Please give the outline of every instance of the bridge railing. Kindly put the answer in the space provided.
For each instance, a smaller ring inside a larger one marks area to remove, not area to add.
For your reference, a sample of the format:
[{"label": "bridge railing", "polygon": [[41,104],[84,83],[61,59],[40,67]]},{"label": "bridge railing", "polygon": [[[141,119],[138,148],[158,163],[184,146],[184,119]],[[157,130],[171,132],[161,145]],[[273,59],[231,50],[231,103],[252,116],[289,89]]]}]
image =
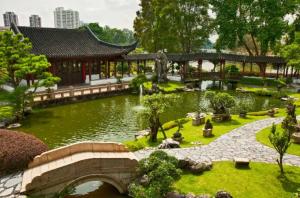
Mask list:
[{"label": "bridge railing", "polygon": [[105,93],[129,89],[129,83],[124,83],[120,84],[110,84],[95,86],[81,87],[77,87],[59,90],[51,92],[43,92],[36,94],[34,98],[34,102],[41,102],[51,100],[57,100],[65,98],[69,98],[73,97],[84,96],[88,95]]},{"label": "bridge railing", "polygon": [[40,165],[66,157],[77,153],[88,152],[129,152],[128,150],[123,144],[119,143],[113,143],[109,142],[105,143],[101,142],[80,142],[82,143],[77,143],[62,147],[45,152],[40,155],[36,156],[30,164],[29,162],[28,168],[32,168]]}]

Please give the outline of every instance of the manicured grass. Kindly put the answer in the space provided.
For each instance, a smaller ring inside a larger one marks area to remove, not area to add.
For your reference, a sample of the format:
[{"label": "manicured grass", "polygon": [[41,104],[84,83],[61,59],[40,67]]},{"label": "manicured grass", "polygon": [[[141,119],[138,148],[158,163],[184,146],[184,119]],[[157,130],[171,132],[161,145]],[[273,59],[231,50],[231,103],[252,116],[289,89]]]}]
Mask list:
[{"label": "manicured grass", "polygon": [[[193,126],[191,120],[184,124],[183,123],[183,128],[181,132],[184,138],[183,142],[181,143],[181,147],[187,147],[198,146],[194,143],[208,144],[218,138],[222,135],[229,132],[234,129],[242,126],[248,123],[265,118],[268,118],[268,116],[249,116],[246,118],[241,118],[237,115],[232,115],[232,120],[227,122],[223,122],[219,123],[213,122],[213,137],[207,138],[203,137],[202,129],[204,128],[204,125],[197,126]],[[151,147],[159,145],[163,141],[163,136],[161,132],[159,132],[158,137],[158,142],[154,143],[150,142],[146,137],[135,141],[125,142],[126,145],[132,150],[136,150],[141,149],[147,147]],[[176,131],[178,127],[173,128],[166,131],[167,137],[171,137]],[[210,119],[209,115],[206,119]]]},{"label": "manicured grass", "polygon": [[[256,134],[256,139],[263,144],[273,148],[273,146],[270,142],[268,137],[270,133],[271,129],[271,127],[270,127],[263,129],[263,130]],[[300,156],[300,144],[298,144],[292,143],[290,147],[288,148],[287,153],[296,155]],[[281,126],[280,124],[276,126],[277,130],[282,130]]]},{"label": "manicured grass", "polygon": [[[158,87],[164,91],[165,92],[171,92],[176,91],[176,89],[180,88],[184,88],[184,84],[180,82],[176,82],[170,81],[166,83],[162,83],[158,84]],[[146,82],[145,84],[144,82],[144,87],[147,89],[151,89],[152,87],[152,82]]]},{"label": "manicured grass", "polygon": [[285,166],[285,177],[280,176],[279,170],[278,166],[274,164],[256,163],[251,162],[250,169],[236,169],[232,162],[218,162],[214,163],[213,170],[205,172],[201,175],[193,175],[190,173],[184,173],[181,179],[175,183],[175,187],[179,192],[186,193],[191,192],[195,194],[208,194],[215,195],[216,191],[223,190],[230,192],[233,197],[242,198],[291,198],[293,194],[300,188],[300,167]]}]

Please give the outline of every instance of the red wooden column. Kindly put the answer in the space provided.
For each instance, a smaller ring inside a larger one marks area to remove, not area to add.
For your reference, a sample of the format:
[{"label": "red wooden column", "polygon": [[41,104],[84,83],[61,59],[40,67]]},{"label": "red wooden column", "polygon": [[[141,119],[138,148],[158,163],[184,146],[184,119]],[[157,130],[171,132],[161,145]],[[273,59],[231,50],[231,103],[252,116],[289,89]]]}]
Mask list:
[{"label": "red wooden column", "polygon": [[88,65],[89,78],[89,82],[91,82],[92,78],[92,62],[89,62]]},{"label": "red wooden column", "polygon": [[198,72],[198,77],[200,77],[202,72],[202,65],[203,61],[204,60],[200,59],[198,61],[198,68],[197,66]]},{"label": "red wooden column", "polygon": [[83,61],[81,70],[82,76],[82,81],[85,82],[86,80],[86,63],[84,62]]}]

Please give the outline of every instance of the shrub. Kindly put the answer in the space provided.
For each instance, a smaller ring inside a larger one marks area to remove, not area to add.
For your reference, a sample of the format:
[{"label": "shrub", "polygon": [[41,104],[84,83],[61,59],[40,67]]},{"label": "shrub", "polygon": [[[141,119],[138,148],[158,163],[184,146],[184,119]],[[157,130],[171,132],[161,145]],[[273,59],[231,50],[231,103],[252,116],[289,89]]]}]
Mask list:
[{"label": "shrub", "polygon": [[285,85],[285,83],[279,80],[272,78],[253,77],[249,77],[245,76],[247,77],[243,77],[240,79],[240,83],[243,84],[251,85],[264,86],[264,85],[271,86],[276,86],[281,85],[281,86]]},{"label": "shrub", "polygon": [[[170,121],[164,124],[163,123],[163,128],[164,130],[168,130],[174,128],[178,126],[178,123],[174,120],[172,121]],[[183,118],[179,120],[181,124],[183,124],[187,123],[190,119],[188,118]]]},{"label": "shrub", "polygon": [[34,157],[48,150],[48,148],[42,141],[31,135],[25,134],[25,133],[6,130],[0,130],[0,162],[1,166],[0,167],[0,174],[4,174],[13,171],[22,170],[28,166],[29,162],[33,160]]},{"label": "shrub", "polygon": [[138,76],[133,79],[130,83],[130,87],[135,91],[139,91],[140,85],[143,85],[143,82],[144,84],[147,80],[146,76],[142,74],[139,74]]},{"label": "shrub", "polygon": [[230,108],[234,107],[236,103],[234,97],[227,93],[223,93],[221,92],[217,93],[213,91],[206,91],[205,96],[206,99],[208,99],[211,108],[213,109],[215,115],[216,114],[229,114],[229,112]]},{"label": "shrub", "polygon": [[239,68],[235,65],[230,65],[225,68],[225,72],[231,74],[235,74],[239,73]]},{"label": "shrub", "polygon": [[125,142],[126,147],[131,151],[137,151],[142,149],[146,147],[146,144],[144,142],[140,141],[136,141],[132,142]]},{"label": "shrub", "polygon": [[[268,115],[269,110],[265,110],[265,111],[252,112],[248,113],[248,115],[253,116],[264,116]],[[274,109],[276,115],[278,113],[278,109]]]},{"label": "shrub", "polygon": [[9,106],[3,106],[1,107],[0,105],[0,122],[5,120],[9,120],[13,119],[14,110],[13,107]]},{"label": "shrub", "polygon": [[210,119],[208,119],[205,124],[204,128],[207,130],[209,129],[213,129],[213,126],[211,122],[210,123]]},{"label": "shrub", "polygon": [[167,193],[172,191],[173,187],[172,185],[176,180],[180,179],[181,171],[178,167],[178,160],[174,157],[169,156],[169,155],[162,151],[155,151],[148,157],[150,158],[143,159],[139,162],[138,169],[138,179],[130,185],[129,190],[130,196],[138,198],[160,198],[164,197]]}]

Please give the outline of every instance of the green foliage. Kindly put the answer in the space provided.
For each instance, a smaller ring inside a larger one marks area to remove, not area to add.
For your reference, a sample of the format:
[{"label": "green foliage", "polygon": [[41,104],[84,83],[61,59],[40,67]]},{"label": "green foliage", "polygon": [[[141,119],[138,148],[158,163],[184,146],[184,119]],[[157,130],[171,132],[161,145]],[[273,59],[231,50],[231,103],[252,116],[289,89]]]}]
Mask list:
[{"label": "green foliage", "polygon": [[138,173],[140,177],[146,177],[148,181],[144,184],[140,184],[139,182],[132,183],[129,188],[129,192],[130,196],[137,198],[161,198],[165,196],[169,192],[173,189],[172,185],[176,180],[180,179],[181,171],[178,167],[178,160],[174,157],[169,156],[169,155],[162,151],[155,151],[148,157],[150,158],[143,159],[139,162],[138,169]]},{"label": "green foliage", "polygon": [[130,87],[135,91],[139,91],[140,86],[144,84],[143,83],[147,82],[147,79],[145,75],[143,74],[139,74],[138,76],[133,79],[130,83]]},{"label": "green foliage", "polygon": [[[38,87],[50,87],[57,83],[60,79],[58,77],[54,77],[51,73],[47,72],[47,71],[50,66],[48,62],[46,57],[42,55],[38,56],[31,54],[32,46],[29,39],[25,38],[20,34],[15,35],[10,31],[6,31],[4,32],[0,32],[0,71],[1,83],[7,83],[14,87],[15,91],[14,96],[13,102],[14,100],[15,111],[17,111],[21,118],[24,111],[25,105],[25,101],[31,98],[33,93],[37,90]],[[35,80],[32,86],[25,87],[21,86],[21,81],[27,78],[29,76],[33,76]]]},{"label": "green foliage", "polygon": [[237,105],[236,106],[239,112],[242,113],[248,113],[248,112],[254,104],[254,100],[252,96],[249,94],[243,94],[237,102]]},{"label": "green foliage", "polygon": [[290,44],[283,47],[280,52],[280,55],[286,59],[288,66],[291,66],[297,68],[295,69],[300,69],[300,32],[295,32],[295,37],[294,42]]},{"label": "green foliage", "polygon": [[122,73],[122,69],[124,73],[126,73],[130,70],[129,69],[128,63],[123,63],[123,70],[122,68],[122,64],[118,64],[116,68],[118,73]]},{"label": "green foliage", "polygon": [[225,68],[225,72],[229,74],[235,74],[239,73],[239,68],[235,65],[230,65]]},{"label": "green foliage", "polygon": [[178,121],[179,121],[181,125],[186,123],[191,119],[187,118],[183,118],[178,120],[174,121],[176,120],[170,121],[168,122],[163,124],[163,126],[162,126],[164,130],[168,130],[174,128],[178,126]]},{"label": "green foliage", "polygon": [[290,142],[290,136],[288,131],[286,130],[282,131],[276,130],[276,126],[277,125],[273,124],[269,135],[269,139],[271,143],[279,154],[279,159],[277,159],[277,162],[280,168],[280,170],[282,174],[284,173],[283,166],[283,157],[291,143]]},{"label": "green foliage", "polygon": [[217,43],[217,48],[220,49],[243,47],[247,51],[249,55],[266,55],[270,50],[274,49],[276,42],[280,40],[284,34],[288,31],[288,24],[285,20],[286,15],[291,14],[295,11],[297,3],[296,0],[275,0],[253,1],[246,1],[234,0],[230,1],[224,0],[211,0],[212,10],[216,15],[215,23],[216,27],[216,31],[219,36]]},{"label": "green foliage", "polygon": [[282,81],[285,81],[285,79],[275,80],[277,79],[269,78],[253,77],[243,77],[240,79],[240,83],[243,84],[248,85],[265,86],[263,85],[272,86],[276,86],[280,85],[284,86],[285,84],[286,83]]},{"label": "green foliage", "polygon": [[13,118],[13,107],[9,106],[0,106],[0,121],[7,120],[9,120]]},{"label": "green foliage", "polygon": [[100,24],[96,23],[90,23],[88,26],[97,37],[102,40],[109,43],[121,45],[127,45],[131,44],[135,42],[134,35],[132,31],[127,29],[123,29],[111,28],[109,26],[105,26],[103,27],[98,25]]},{"label": "green foliage", "polygon": [[171,1],[161,0],[141,0],[141,10],[137,12],[137,16],[134,22],[135,33],[141,44],[148,52],[156,52],[159,50],[167,49],[168,52],[188,52],[198,51],[207,42],[209,35],[212,30],[211,25],[211,20],[208,14],[209,2],[206,0],[175,0]]},{"label": "green foliage", "polygon": [[159,128],[163,128],[160,122],[160,118],[161,114],[165,112],[166,108],[176,101],[179,97],[173,94],[163,94],[159,93],[159,94],[148,95],[144,96],[143,101],[142,100],[143,105],[146,109],[143,111],[144,117],[145,115],[148,119],[148,123],[150,127],[151,131],[150,136],[152,142],[156,142],[157,140],[157,135]]},{"label": "green foliage", "polygon": [[213,110],[215,114],[229,114],[229,109],[235,106],[236,103],[234,97],[227,93],[223,93],[221,92],[217,93],[213,91],[206,91],[205,94],[205,98],[210,102],[210,106]]}]

